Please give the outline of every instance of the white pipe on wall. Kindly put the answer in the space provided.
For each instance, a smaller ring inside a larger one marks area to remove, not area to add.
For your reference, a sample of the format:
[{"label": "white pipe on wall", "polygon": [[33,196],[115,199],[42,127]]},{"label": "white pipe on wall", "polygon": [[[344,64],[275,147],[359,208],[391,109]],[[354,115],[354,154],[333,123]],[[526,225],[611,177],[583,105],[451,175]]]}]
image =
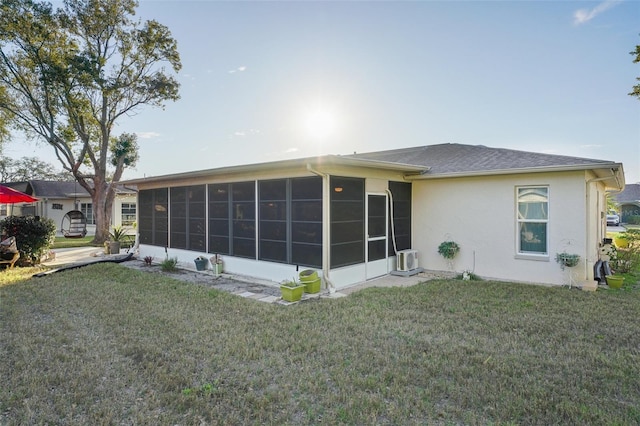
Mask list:
[{"label": "white pipe on wall", "polygon": [[322,177],[323,181],[323,244],[322,267],[323,277],[326,283],[330,293],[335,293],[336,289],[329,277],[330,241],[330,208],[329,204],[330,196],[330,192],[329,175],[318,171],[312,168],[311,164],[307,164],[307,170],[316,175]]}]

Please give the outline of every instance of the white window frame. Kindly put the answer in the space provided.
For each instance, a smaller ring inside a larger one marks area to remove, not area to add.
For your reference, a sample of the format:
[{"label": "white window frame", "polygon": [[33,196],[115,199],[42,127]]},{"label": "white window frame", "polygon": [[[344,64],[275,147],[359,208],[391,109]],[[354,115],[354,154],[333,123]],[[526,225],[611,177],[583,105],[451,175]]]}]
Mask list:
[{"label": "white window frame", "polygon": [[[550,209],[550,189],[549,185],[522,185],[515,187],[515,195],[516,237],[516,257],[520,258],[538,260],[549,260],[549,237]],[[524,189],[542,189],[546,190],[546,219],[520,219],[520,191]],[[545,252],[521,251],[522,244],[520,228],[522,223],[544,223],[546,227],[545,238]]]},{"label": "white window frame", "polygon": [[[95,225],[95,217],[93,211],[93,204],[91,203],[80,203],[80,211],[84,214],[86,219],[86,223],[89,225]],[[90,215],[89,213],[89,209],[91,213]]]},{"label": "white window frame", "polygon": [[[137,213],[137,202],[122,202],[120,208],[121,218],[121,222],[122,226],[133,226],[136,221]],[[124,212],[125,206],[127,206],[128,212],[126,213]],[[134,212],[130,214],[130,210],[133,208]],[[132,219],[125,219],[128,217],[132,217]]]}]

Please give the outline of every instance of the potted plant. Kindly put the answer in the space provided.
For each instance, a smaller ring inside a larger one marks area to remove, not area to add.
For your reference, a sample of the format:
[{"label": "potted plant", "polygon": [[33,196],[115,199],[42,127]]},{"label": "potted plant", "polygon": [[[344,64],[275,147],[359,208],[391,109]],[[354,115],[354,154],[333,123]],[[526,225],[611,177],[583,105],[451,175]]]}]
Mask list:
[{"label": "potted plant", "polygon": [[311,294],[319,293],[321,288],[321,280],[316,271],[309,269],[300,272],[299,275],[300,283],[305,286],[305,292]]},{"label": "potted plant", "polygon": [[621,248],[627,248],[629,244],[629,242],[625,233],[616,233],[613,238],[615,243],[616,247]]},{"label": "potted plant", "polygon": [[447,240],[441,243],[438,247],[438,253],[444,257],[447,261],[449,269],[453,270],[453,260],[460,250],[460,246],[454,241]]},{"label": "potted plant", "polygon": [[459,245],[453,241],[445,241],[440,244],[438,248],[438,253],[442,255],[445,258],[449,260],[453,259],[456,256],[460,249]]},{"label": "potted plant", "polygon": [[556,262],[560,264],[561,268],[563,270],[567,267],[573,267],[578,264],[580,260],[580,256],[576,254],[571,254],[566,252],[556,253]]},{"label": "potted plant", "polygon": [[624,283],[624,277],[619,275],[606,275],[605,277],[607,285],[611,288],[618,289],[622,288],[622,287]]},{"label": "potted plant", "polygon": [[306,286],[299,284],[294,280],[292,281],[284,281],[280,286],[281,291],[282,299],[289,302],[295,302],[301,300],[302,295]]},{"label": "potted plant", "polygon": [[126,230],[121,226],[115,226],[110,233],[110,240],[108,244],[110,254],[120,254],[121,245],[124,240],[126,236]]},{"label": "potted plant", "polygon": [[198,271],[203,271],[207,269],[207,265],[208,261],[204,256],[198,256],[198,257],[194,259],[195,264],[197,272]]},{"label": "potted plant", "polygon": [[215,254],[214,256],[210,258],[210,260],[214,274],[218,275],[222,273],[223,266],[223,262],[221,257],[219,254]]}]

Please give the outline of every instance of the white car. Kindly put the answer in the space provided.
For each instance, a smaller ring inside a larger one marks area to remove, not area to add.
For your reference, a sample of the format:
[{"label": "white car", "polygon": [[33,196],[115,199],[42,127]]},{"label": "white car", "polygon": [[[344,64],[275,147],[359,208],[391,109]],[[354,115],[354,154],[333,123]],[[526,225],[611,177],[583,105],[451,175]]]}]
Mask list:
[{"label": "white car", "polygon": [[619,226],[620,223],[620,219],[618,215],[616,214],[608,214],[606,218],[606,222],[608,226]]}]

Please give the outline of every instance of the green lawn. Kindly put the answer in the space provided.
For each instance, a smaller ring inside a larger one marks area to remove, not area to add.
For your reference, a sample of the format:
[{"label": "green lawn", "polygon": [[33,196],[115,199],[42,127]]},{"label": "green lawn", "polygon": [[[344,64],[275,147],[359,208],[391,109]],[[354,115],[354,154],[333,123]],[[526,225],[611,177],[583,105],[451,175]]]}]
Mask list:
[{"label": "green lawn", "polygon": [[[80,238],[74,238],[56,237],[53,244],[51,248],[54,249],[68,248],[83,247],[87,247],[96,246],[92,243],[94,236],[90,235]],[[127,235],[122,239],[121,243],[123,248],[127,248],[132,246],[134,242],[135,238],[133,235]]]},{"label": "green lawn", "polygon": [[86,236],[82,238],[74,238],[56,237],[53,244],[51,248],[54,249],[67,248],[92,246],[93,235],[89,235],[91,236]]},{"label": "green lawn", "polygon": [[583,292],[573,289],[489,282],[445,280],[428,282],[411,288],[366,289],[341,299],[319,299],[287,307],[267,304],[114,264],[98,265],[0,286],[0,424],[168,424],[397,424],[639,424],[640,418],[640,289],[637,284],[620,291]]}]

